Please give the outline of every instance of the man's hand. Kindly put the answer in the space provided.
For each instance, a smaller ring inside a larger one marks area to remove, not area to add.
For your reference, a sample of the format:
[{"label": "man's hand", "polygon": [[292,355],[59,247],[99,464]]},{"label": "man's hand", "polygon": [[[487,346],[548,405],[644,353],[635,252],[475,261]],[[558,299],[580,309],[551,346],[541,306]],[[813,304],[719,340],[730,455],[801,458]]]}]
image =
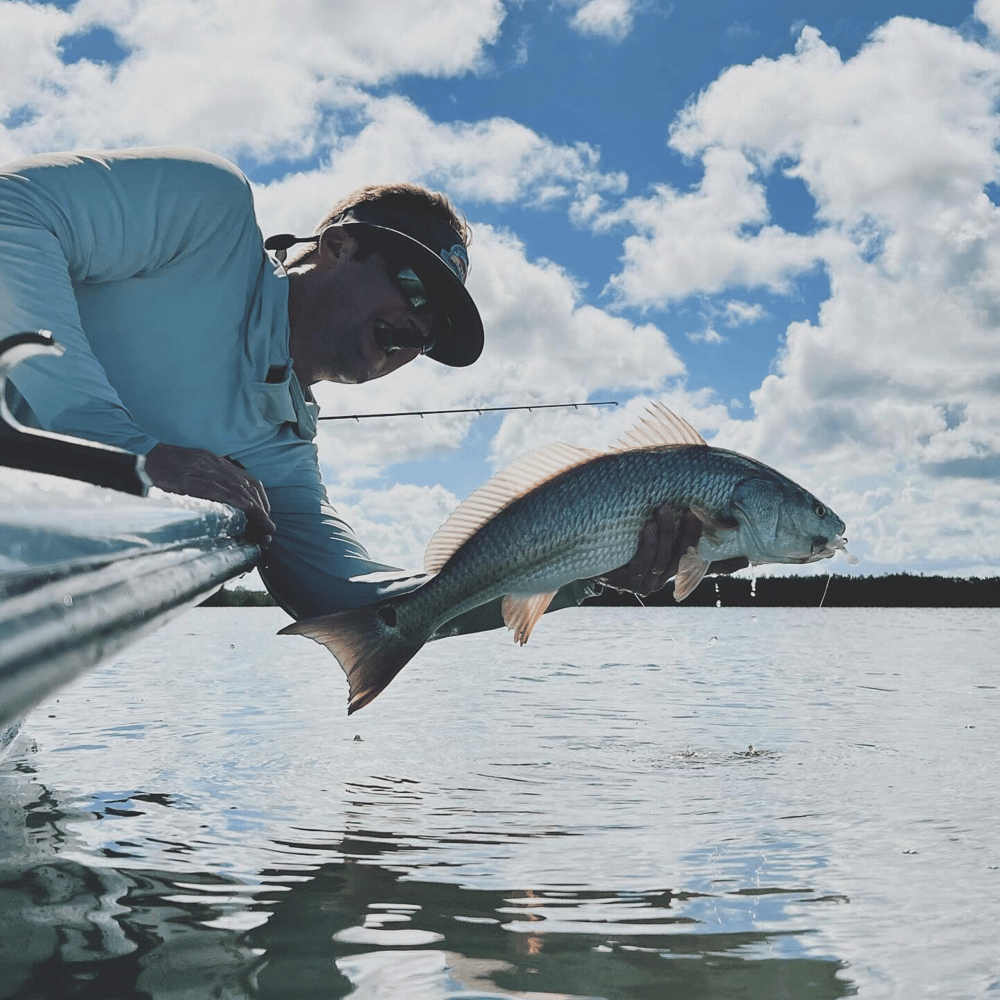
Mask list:
[{"label": "man's hand", "polygon": [[[697,546],[701,535],[701,523],[697,516],[689,510],[683,510],[664,504],[655,510],[653,516],[643,527],[636,553],[628,564],[598,578],[599,582],[619,591],[624,590],[644,596],[662,588],[677,572],[680,559],[690,546]],[[713,562],[708,569],[708,574],[731,573],[750,565],[743,556],[732,559]]]},{"label": "man's hand", "polygon": [[154,485],[167,492],[193,496],[227,504],[243,511],[247,518],[249,539],[264,547],[269,544],[276,528],[268,515],[270,508],[263,485],[234,460],[222,457],[206,450],[174,446],[160,443],[146,455],[145,469]]}]

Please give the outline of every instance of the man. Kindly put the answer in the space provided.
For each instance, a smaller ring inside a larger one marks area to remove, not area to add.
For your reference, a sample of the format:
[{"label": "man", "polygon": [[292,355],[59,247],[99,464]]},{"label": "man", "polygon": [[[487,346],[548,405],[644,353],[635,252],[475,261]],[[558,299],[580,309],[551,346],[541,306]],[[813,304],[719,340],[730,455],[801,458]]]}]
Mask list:
[{"label": "man", "polygon": [[[156,487],[232,505],[246,513],[249,534],[263,545],[260,573],[276,601],[297,619],[331,613],[414,587],[421,577],[390,585],[353,578],[391,568],[374,561],[329,504],[321,480],[315,444],[316,411],[309,387],[321,380],[356,384],[384,376],[421,357],[457,367],[474,363],[485,338],[478,311],[466,288],[468,229],[446,198],[409,184],[365,189],[338,203],[312,237],[276,236],[266,244],[282,260],[290,246],[303,245],[286,269],[273,267],[257,226],[249,183],[233,165],[210,154],[180,149],[142,149],[98,153],[52,154],[29,158],[0,169],[0,333],[47,328],[67,350],[63,358],[37,358],[19,365],[12,379],[19,397],[9,401],[19,418],[42,428],[111,444],[145,455],[147,472]],[[643,531],[636,558],[605,581],[643,594],[662,586],[699,532],[697,519],[661,509]],[[461,632],[500,624],[499,612],[489,609],[460,623]],[[586,594],[585,581],[566,588],[553,605],[577,604]]]}]

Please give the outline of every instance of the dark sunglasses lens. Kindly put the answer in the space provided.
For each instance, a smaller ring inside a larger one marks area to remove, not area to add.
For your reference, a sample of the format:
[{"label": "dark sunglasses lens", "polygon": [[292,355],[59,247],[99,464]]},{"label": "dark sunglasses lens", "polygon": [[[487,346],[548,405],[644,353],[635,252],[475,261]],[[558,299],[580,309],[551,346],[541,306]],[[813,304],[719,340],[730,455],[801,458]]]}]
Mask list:
[{"label": "dark sunglasses lens", "polygon": [[430,299],[427,291],[420,279],[412,269],[406,267],[397,271],[394,278],[396,285],[415,311],[427,312],[430,308]]},{"label": "dark sunglasses lens", "polygon": [[[446,316],[434,315],[433,325],[426,335],[417,329],[393,330],[380,331],[376,336],[378,344],[386,352],[402,348],[410,348],[419,350],[421,354],[426,354],[434,348],[441,328],[448,329],[450,324]],[[426,316],[435,313],[431,297],[418,275],[408,266],[401,265],[391,266],[393,280],[416,314]]]}]

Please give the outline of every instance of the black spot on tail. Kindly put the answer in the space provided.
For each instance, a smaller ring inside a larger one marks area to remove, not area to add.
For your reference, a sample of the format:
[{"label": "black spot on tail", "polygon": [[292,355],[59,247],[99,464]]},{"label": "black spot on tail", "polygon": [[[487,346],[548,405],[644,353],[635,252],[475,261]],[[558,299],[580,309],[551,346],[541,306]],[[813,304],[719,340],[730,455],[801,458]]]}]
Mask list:
[{"label": "black spot on tail", "polygon": [[377,613],[379,617],[386,626],[391,628],[397,626],[397,614],[394,608],[390,605],[383,605],[378,609]]}]

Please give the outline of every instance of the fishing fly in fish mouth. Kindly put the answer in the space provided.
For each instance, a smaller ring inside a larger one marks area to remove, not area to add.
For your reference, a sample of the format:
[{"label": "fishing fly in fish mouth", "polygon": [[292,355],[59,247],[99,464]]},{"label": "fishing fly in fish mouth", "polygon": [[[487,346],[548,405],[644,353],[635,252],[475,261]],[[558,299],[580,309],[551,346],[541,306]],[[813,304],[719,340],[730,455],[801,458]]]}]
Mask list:
[{"label": "fishing fly in fish mouth", "polygon": [[714,562],[742,557],[751,563],[811,563],[846,551],[845,523],[811,493],[770,467],[738,453],[710,446],[692,426],[660,404],[652,404],[638,422],[612,447],[601,452],[558,443],[545,446],[501,471],[460,504],[433,536],[425,554],[426,583],[401,596],[341,613],[298,621],[278,633],[305,635],[330,649],[349,678],[349,714],[371,702],[429,639],[447,633],[447,623],[463,612],[500,597],[504,622],[523,646],[560,587],[577,580],[595,579],[626,563],[636,551],[636,540],[652,511],[664,504],[692,510],[702,524],[701,538],[680,557],[673,593],[678,602],[689,596]]}]

